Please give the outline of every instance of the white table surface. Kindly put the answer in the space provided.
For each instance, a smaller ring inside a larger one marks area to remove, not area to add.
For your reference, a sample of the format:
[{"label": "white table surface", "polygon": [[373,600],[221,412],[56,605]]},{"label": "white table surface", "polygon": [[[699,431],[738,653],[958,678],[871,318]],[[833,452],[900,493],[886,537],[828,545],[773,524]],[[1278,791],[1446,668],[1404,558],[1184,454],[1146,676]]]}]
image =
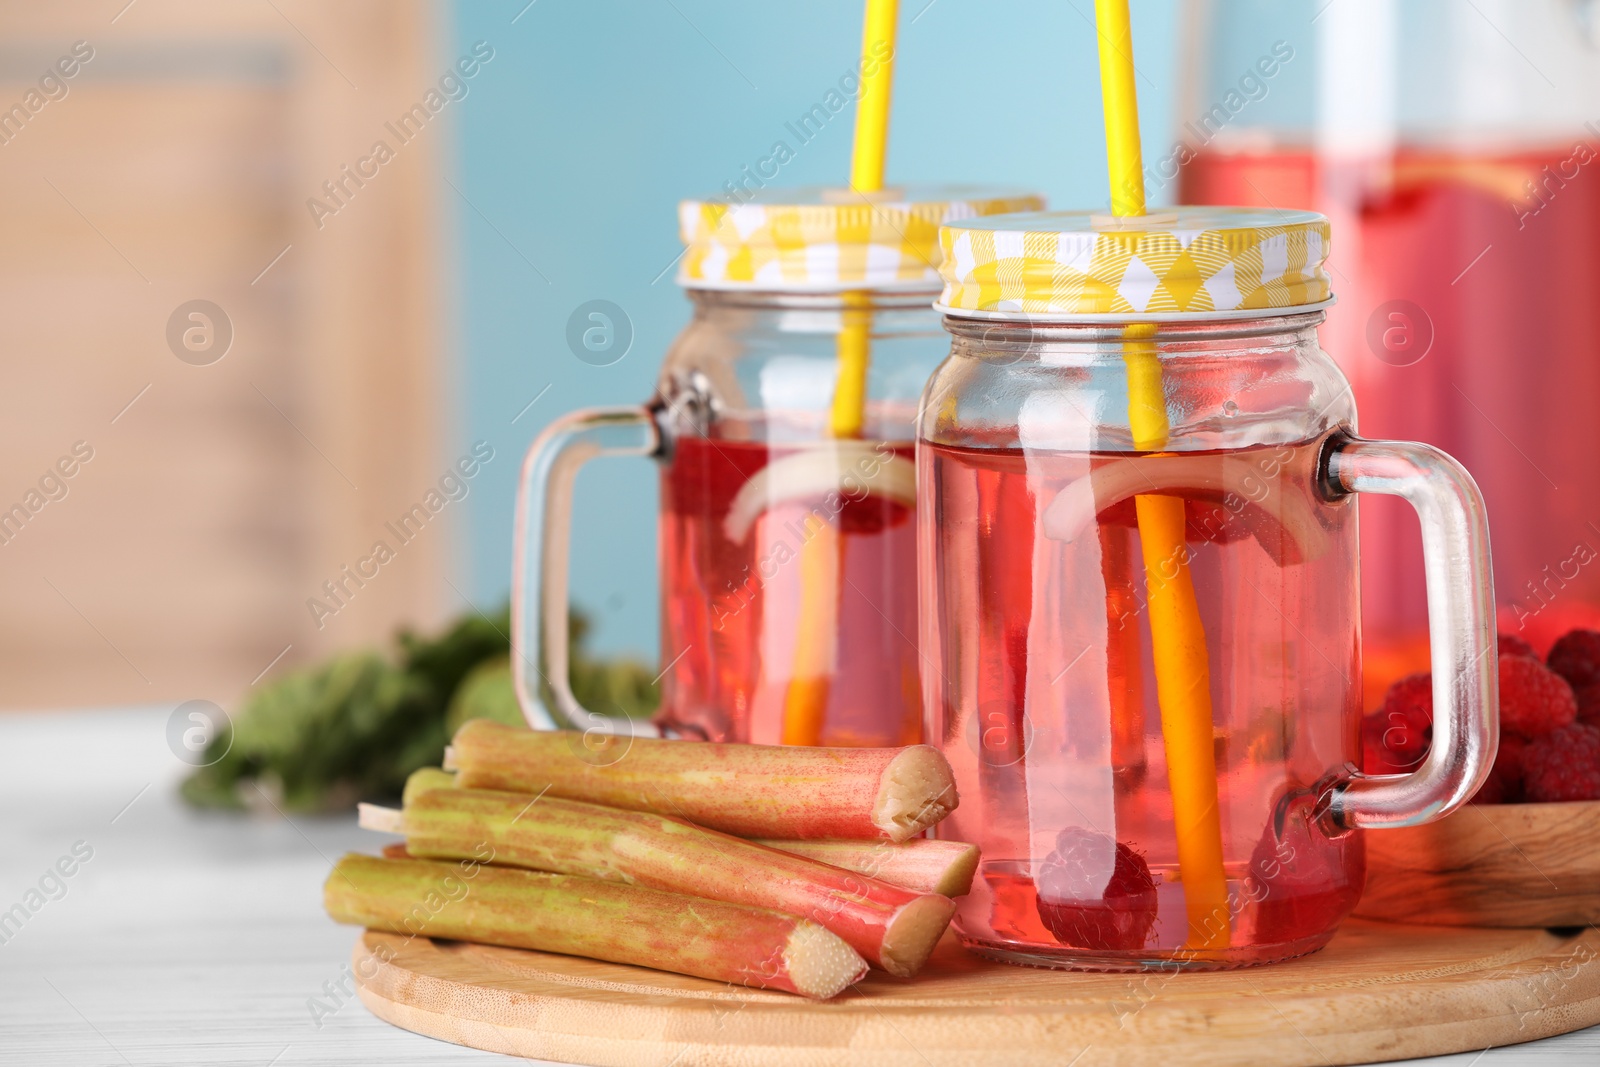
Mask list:
[{"label": "white table surface", "polygon": [[[373,850],[374,838],[356,829],[353,818],[262,818],[194,813],[179,801],[174,790],[187,768],[166,748],[167,708],[0,716],[0,912],[10,908],[79,840],[93,849],[93,857],[66,881],[66,894],[45,904],[0,949],[0,1065],[234,1065],[256,1067],[360,1063],[395,1065],[500,1064],[518,1061],[413,1035],[379,1021],[352,999],[317,1024],[308,1002],[341,976],[357,931],[334,924],[321,912],[321,885],[334,859],[347,849]],[[1443,1065],[1600,1065],[1600,1027],[1539,1042],[1416,1062]]]}]

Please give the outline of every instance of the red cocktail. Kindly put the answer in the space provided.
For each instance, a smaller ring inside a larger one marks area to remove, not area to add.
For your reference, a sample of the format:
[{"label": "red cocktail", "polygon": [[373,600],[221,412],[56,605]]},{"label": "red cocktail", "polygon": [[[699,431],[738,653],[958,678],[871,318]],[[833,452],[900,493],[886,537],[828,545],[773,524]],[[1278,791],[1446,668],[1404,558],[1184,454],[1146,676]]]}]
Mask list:
[{"label": "red cocktail", "polygon": [[795,682],[804,576],[801,556],[816,538],[836,539],[838,566],[832,577],[833,621],[838,636],[822,708],[822,745],[887,746],[920,741],[914,505],[883,489],[896,470],[909,475],[911,445],[853,442],[836,489],[817,491],[806,476],[810,458],[830,455],[834,445],[783,445],[757,440],[685,436],[661,474],[661,530],[663,703],[658,721],[672,730],[709,739],[778,743],[783,736],[786,697]]}]

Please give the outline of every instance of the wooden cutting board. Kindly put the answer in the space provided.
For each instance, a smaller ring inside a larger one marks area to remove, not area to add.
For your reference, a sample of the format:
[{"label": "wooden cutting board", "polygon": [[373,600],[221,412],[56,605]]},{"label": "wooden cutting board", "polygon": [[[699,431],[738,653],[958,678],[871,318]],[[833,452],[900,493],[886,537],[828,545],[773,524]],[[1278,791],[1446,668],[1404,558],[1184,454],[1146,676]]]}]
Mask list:
[{"label": "wooden cutting board", "polygon": [[1436,822],[1366,835],[1367,880],[1356,914],[1388,922],[1510,927],[1583,926],[1600,923],[1600,801],[1582,802],[1469,805]]},{"label": "wooden cutting board", "polygon": [[1110,975],[1041,970],[991,963],[967,954],[948,937],[918,980],[896,980],[876,972],[850,992],[828,1003],[574,957],[365,932],[354,949],[360,997],[376,1015],[398,1026],[443,1040],[522,1057],[599,1065],[761,1065],[862,1064],[916,1067],[999,1063],[1052,1065],[1347,1064],[1475,1050],[1541,1038],[1600,1023],[1600,932],[1445,928],[1349,920],[1326,949],[1303,959],[1266,967],[1218,973]]}]

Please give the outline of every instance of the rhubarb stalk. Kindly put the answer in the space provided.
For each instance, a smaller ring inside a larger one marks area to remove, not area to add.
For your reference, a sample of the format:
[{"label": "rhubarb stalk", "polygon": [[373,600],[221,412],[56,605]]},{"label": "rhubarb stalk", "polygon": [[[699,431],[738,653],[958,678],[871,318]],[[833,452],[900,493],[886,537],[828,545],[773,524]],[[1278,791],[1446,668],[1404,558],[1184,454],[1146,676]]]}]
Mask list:
[{"label": "rhubarb stalk", "polygon": [[[768,840],[757,842],[769,847],[870,876],[906,889],[952,897],[969,893],[981,853],[976,845],[951,841],[916,839],[901,843],[828,840],[820,841]],[[403,841],[385,845],[381,853],[388,858],[411,858]]]},{"label": "rhubarb stalk", "polygon": [[[913,839],[898,843],[886,841],[764,839],[756,843],[873,877],[903,888],[953,897],[968,894],[980,855],[977,845],[945,840]],[[423,768],[410,774],[405,785],[403,806],[409,807],[423,790],[457,787],[456,775],[437,768]],[[398,843],[386,847],[383,854],[396,858],[407,858],[405,845]]]},{"label": "rhubarb stalk", "polygon": [[951,841],[916,839],[899,843],[838,840],[797,841],[768,839],[757,842],[769,847],[858,873],[907,889],[950,897],[960,896],[969,893],[980,855],[977,845]]},{"label": "rhubarb stalk", "polygon": [[786,912],[810,919],[842,938],[870,962],[897,976],[911,977],[920,969],[950,921],[955,904],[945,896],[909,890],[869,876],[703,828],[673,817],[551,797],[459,788],[418,792],[401,814],[365,808],[362,823],[376,829],[393,829],[395,814],[409,854],[419,858],[470,859],[491,849],[495,863],[622,883]]},{"label": "rhubarb stalk", "polygon": [[456,776],[452,773],[438,768],[426,767],[412,772],[407,778],[403,790],[403,805],[409,805],[414,797],[423,791],[442,788],[452,788],[456,786]]},{"label": "rhubarb stalk", "polygon": [[835,437],[769,463],[743,484],[733,500],[723,523],[723,532],[732,542],[744,544],[760,515],[782,505],[798,501],[820,504],[833,493],[844,499],[875,497],[910,508],[916,503],[916,468],[910,460],[887,451],[883,442]]},{"label": "rhubarb stalk", "polygon": [[478,865],[385,859],[349,854],[338,863],[324,886],[325,909],[337,921],[395,933],[531,949],[648,967],[730,983],[792,992],[818,999],[833,997],[866,975],[867,965],[845,942],[813,922],[782,913],[589,879]]},{"label": "rhubarb stalk", "polygon": [[[1293,477],[1310,477],[1309,473],[1289,469],[1280,479],[1268,477],[1257,462],[1208,454],[1193,455],[1156,453],[1097,462],[1090,471],[1064,486],[1045,508],[1042,525],[1046,537],[1070,543],[1093,527],[1096,516],[1128,499],[1157,494],[1207,501],[1234,510],[1261,546],[1281,567],[1297,564],[1323,556],[1332,542],[1317,514],[1317,507],[1307,495],[1291,489]],[[1158,448],[1153,442],[1166,440],[1159,424],[1137,443]],[[1130,343],[1130,359],[1141,358]],[[1159,418],[1152,414],[1145,420],[1157,424]],[[1159,377],[1159,367],[1146,373]]]},{"label": "rhubarb stalk", "polygon": [[669,741],[628,736],[519,730],[486,720],[472,720],[460,728],[447,755],[462,787],[551,795],[635,810],[665,812],[713,829],[751,838],[906,840],[943,819],[959,802],[950,765],[936,749],[923,745],[902,748],[844,749]]}]

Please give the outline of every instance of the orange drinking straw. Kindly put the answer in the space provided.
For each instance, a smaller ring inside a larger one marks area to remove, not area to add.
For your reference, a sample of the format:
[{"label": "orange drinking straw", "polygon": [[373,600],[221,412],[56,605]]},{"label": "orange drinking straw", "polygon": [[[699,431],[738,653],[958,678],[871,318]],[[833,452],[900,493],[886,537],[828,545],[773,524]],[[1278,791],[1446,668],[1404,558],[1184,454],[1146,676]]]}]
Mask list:
[{"label": "orange drinking straw", "polygon": [[[1230,944],[1231,926],[1223,857],[1206,639],[1189,571],[1184,500],[1180,497],[1140,495],[1135,500],[1144,563],[1155,674],[1174,815],[1180,876],[1184,891],[1191,949],[1222,949]],[[1115,216],[1140,216],[1146,212],[1128,0],[1095,0],[1112,210]],[[1157,452],[1168,444],[1169,426],[1153,324],[1130,324],[1124,331],[1124,359],[1128,372],[1130,426],[1136,450]]]},{"label": "orange drinking straw", "polygon": [[[837,649],[839,602],[842,597],[844,539],[828,521],[807,517],[809,536],[800,553],[801,601],[793,666],[785,700],[781,740],[784,744],[815,745],[821,742]],[[852,156],[851,187],[860,194],[881,191],[884,181],[898,0],[868,0],[863,33],[861,79]],[[856,438],[862,435],[870,350],[870,315],[864,293],[844,293],[843,325],[837,341],[837,380],[830,414],[829,433],[832,438]]]}]

